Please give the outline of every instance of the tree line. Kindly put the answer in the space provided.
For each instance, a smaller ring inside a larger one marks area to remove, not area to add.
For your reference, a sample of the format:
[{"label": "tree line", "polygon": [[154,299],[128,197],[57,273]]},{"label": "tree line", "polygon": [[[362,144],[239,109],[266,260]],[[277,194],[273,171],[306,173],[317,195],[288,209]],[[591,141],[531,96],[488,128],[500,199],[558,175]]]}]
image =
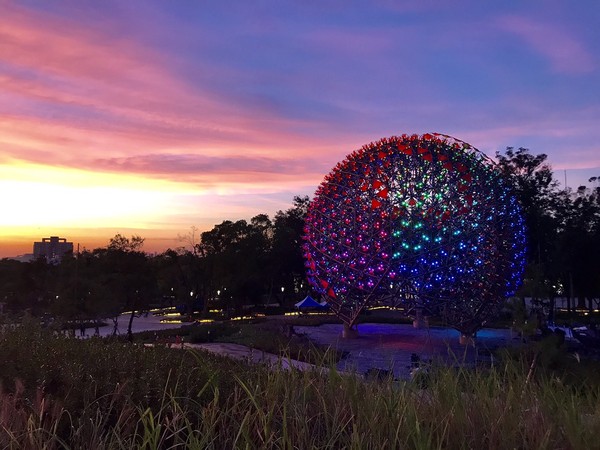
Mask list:
[{"label": "tree line", "polygon": [[522,297],[531,297],[534,302],[545,303],[552,315],[556,298],[566,298],[568,310],[585,309],[591,312],[600,306],[600,177],[593,177],[588,180],[591,186],[579,186],[576,190],[561,188],[554,176],[546,154],[532,155],[528,149],[508,147],[504,154],[496,154],[500,168],[513,188],[522,208],[527,229],[527,265],[523,284],[518,294]]},{"label": "tree line", "polygon": [[[201,309],[205,315],[210,305],[239,312],[246,305],[278,303],[287,307],[309,292],[302,254],[302,236],[309,197],[295,197],[291,208],[276,213],[272,220],[267,214],[260,214],[249,220],[225,221],[202,233],[193,227],[188,234],[179,237],[183,246],[155,255],[143,253],[144,239],[138,236],[126,237],[116,234],[105,247],[66,256],[57,264],[51,264],[42,259],[26,263],[6,259],[0,260],[0,299],[6,311],[30,310],[35,316],[47,313],[69,319],[89,319],[114,317],[125,311],[139,311],[155,306],[179,306],[189,310]],[[518,295],[551,304],[558,297],[567,297],[569,308],[598,309],[600,292],[600,179],[590,178],[591,187],[582,186],[575,190],[560,188],[545,154],[533,155],[525,148],[508,148],[503,154],[497,153],[498,166],[512,186],[522,206],[528,236],[527,267],[524,282]]]},{"label": "tree line", "polygon": [[0,260],[0,299],[4,304],[4,311],[28,311],[38,316],[48,313],[66,319],[86,320],[115,317],[126,311],[141,311],[154,307],[177,306],[183,311],[201,310],[206,314],[209,305],[240,312],[243,306],[276,303],[289,306],[308,291],[301,248],[304,219],[309,203],[309,197],[294,197],[293,206],[285,211],[278,211],[272,220],[267,214],[260,214],[249,220],[224,221],[208,231],[200,233],[193,227],[188,234],[179,237],[183,246],[153,256],[143,252],[144,239],[138,236],[126,237],[119,234],[111,239],[106,247],[66,255],[55,265],[42,258],[27,263],[6,259]]}]

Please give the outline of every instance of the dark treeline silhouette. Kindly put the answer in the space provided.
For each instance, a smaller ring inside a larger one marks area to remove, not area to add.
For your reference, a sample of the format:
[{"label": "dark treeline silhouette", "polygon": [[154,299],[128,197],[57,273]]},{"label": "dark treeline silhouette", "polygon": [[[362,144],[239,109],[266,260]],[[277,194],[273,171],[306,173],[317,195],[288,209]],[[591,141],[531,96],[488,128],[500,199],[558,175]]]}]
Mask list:
[{"label": "dark treeline silhouette", "polygon": [[597,176],[589,179],[590,186],[580,186],[576,190],[560,188],[557,180],[553,178],[552,170],[545,154],[533,155],[525,148],[516,149],[509,147],[504,154],[496,154],[500,167],[513,187],[522,206],[527,228],[528,245],[527,266],[523,286],[518,294],[522,297],[531,297],[534,303],[547,306],[550,315],[549,320],[553,321],[554,302],[557,297],[567,298],[569,311],[576,308],[584,308],[590,311],[599,307],[600,287],[600,180]]},{"label": "dark treeline silhouette", "polygon": [[295,197],[291,209],[277,212],[273,220],[266,214],[259,214],[250,220],[226,221],[201,234],[197,243],[197,230],[193,227],[188,235],[180,236],[183,246],[154,256],[142,252],[144,239],[138,236],[126,237],[119,234],[111,239],[106,247],[67,255],[57,264],[49,263],[43,258],[27,263],[6,259],[0,261],[0,299],[4,304],[4,310],[16,312],[26,310],[37,316],[48,314],[65,319],[82,321],[113,318],[126,311],[131,311],[129,333],[134,315],[153,307],[176,306],[187,313],[200,307],[205,314],[210,306],[240,312],[243,305],[276,303],[289,306],[307,292],[301,248],[301,242],[305,216],[309,202],[309,197]]},{"label": "dark treeline silhouette", "polygon": [[[113,317],[126,311],[142,311],[154,306],[179,306],[190,311],[200,308],[204,314],[213,307],[240,312],[244,305],[277,303],[288,307],[309,292],[301,250],[304,219],[309,203],[309,197],[295,197],[291,209],[277,212],[274,218],[262,213],[249,220],[225,221],[198,235],[196,227],[180,238],[183,246],[154,256],[142,252],[143,240],[139,235],[128,238],[117,234],[106,247],[67,256],[58,264],[49,264],[43,259],[25,263],[5,259],[0,261],[0,299],[6,311],[30,310],[33,315],[49,314],[67,319],[88,320]],[[581,186],[576,191],[561,189],[553,176],[545,154],[533,155],[526,149],[507,148],[504,154],[496,154],[500,168],[512,185],[522,206],[527,228],[528,243],[527,266],[524,283],[518,295],[552,306],[556,297],[569,297],[569,308],[597,309],[600,295],[600,184],[597,178],[590,179],[591,187]]]}]

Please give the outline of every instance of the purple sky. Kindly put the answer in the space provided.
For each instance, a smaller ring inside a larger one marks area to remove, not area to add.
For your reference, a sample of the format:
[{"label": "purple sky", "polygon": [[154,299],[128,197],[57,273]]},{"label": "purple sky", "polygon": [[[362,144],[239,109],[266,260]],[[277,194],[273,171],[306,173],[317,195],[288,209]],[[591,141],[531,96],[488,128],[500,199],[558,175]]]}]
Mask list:
[{"label": "purple sky", "polygon": [[[600,144],[596,138],[600,120],[600,7],[597,1],[474,1],[284,2],[116,1],[86,2],[2,2],[0,8],[0,209],[0,257],[15,251],[8,244],[56,234],[107,241],[116,232],[136,232],[148,238],[149,250],[174,245],[174,237],[195,225],[204,230],[225,219],[237,219],[288,208],[294,194],[312,194],[325,174],[351,151],[382,137],[405,133],[443,132],[468,142],[490,155],[509,146],[530,148],[533,154],[546,153],[561,182],[567,168],[568,184],[573,188],[600,173]],[[41,197],[60,197],[60,207],[37,210]]]}]

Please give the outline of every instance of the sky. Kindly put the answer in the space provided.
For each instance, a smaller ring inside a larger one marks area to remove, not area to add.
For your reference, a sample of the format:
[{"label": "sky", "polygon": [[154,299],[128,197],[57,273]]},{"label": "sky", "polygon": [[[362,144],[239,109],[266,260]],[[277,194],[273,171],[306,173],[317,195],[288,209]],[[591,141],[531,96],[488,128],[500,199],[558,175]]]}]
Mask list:
[{"label": "sky", "polygon": [[238,220],[289,208],[295,195],[312,195],[327,172],[348,154],[365,144],[391,135],[436,132],[458,137],[491,156],[509,146],[529,148],[533,154],[546,153],[558,179],[575,188],[600,173],[600,6],[596,0],[483,2],[479,1],[184,1],[0,1],[0,258],[32,252],[32,241],[57,234],[88,249],[105,246],[116,233],[146,237],[145,251],[160,251],[185,244],[177,239],[195,227],[202,232],[225,220]]}]

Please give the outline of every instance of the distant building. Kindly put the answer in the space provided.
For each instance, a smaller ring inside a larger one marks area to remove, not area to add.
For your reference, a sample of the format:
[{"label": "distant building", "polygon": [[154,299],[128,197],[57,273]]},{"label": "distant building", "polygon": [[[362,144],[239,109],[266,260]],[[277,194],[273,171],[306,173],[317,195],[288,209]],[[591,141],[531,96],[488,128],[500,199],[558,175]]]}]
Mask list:
[{"label": "distant building", "polygon": [[43,238],[41,242],[34,242],[33,247],[33,253],[34,259],[45,257],[47,261],[59,261],[66,253],[73,252],[73,243],[68,241],[64,238],[60,238],[56,236],[53,236],[49,238]]}]

